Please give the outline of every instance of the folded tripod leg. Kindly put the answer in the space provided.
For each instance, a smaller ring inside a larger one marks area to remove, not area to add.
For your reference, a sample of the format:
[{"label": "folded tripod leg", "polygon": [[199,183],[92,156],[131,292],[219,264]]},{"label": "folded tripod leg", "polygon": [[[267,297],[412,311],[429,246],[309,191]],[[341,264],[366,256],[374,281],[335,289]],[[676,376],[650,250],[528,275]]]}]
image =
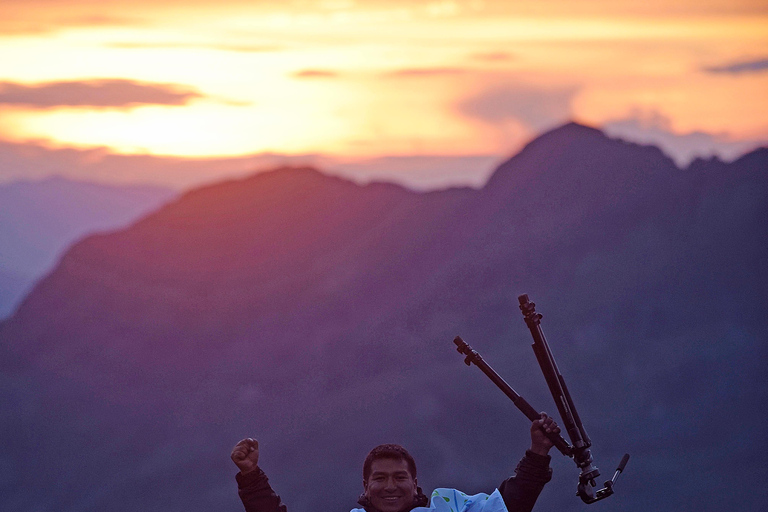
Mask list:
[{"label": "folded tripod leg", "polygon": [[536,313],[534,303],[529,301],[528,295],[522,295],[518,298],[525,321],[533,337],[533,349],[561,417],[563,425],[573,445],[573,457],[576,464],[581,469],[577,494],[585,503],[591,503],[607,497],[613,494],[613,484],[630,457],[626,453],[613,479],[608,481],[603,489],[595,490],[595,480],[600,474],[598,468],[592,465],[593,460],[590,450],[591,442],[580,419],[564,380],[560,373],[540,325],[541,314]]},{"label": "folded tripod leg", "polygon": [[[453,341],[457,346],[457,351],[466,355],[465,362],[468,366],[473,363],[477,366],[501,389],[520,411],[524,413],[526,417],[533,422],[540,418],[540,414],[523,398],[514,391],[483,359],[475,350],[464,341],[461,337],[457,336]],[[547,436],[561,453],[567,456],[572,456],[572,448],[564,438],[560,434],[548,433]]]}]

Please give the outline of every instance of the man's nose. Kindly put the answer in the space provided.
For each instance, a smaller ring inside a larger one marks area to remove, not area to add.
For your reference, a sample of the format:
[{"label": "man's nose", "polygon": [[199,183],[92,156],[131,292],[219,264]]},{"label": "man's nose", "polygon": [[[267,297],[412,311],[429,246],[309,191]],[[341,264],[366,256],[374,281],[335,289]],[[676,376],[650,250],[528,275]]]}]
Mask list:
[{"label": "man's nose", "polygon": [[397,490],[396,482],[394,477],[389,477],[391,478],[387,478],[386,483],[385,490],[389,491],[393,491]]}]

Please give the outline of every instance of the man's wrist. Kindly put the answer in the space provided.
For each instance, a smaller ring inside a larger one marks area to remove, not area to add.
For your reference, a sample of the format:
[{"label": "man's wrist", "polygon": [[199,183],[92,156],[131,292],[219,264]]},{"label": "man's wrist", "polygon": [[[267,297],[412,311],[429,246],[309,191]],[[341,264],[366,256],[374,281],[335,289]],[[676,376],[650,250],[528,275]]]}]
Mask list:
[{"label": "man's wrist", "polygon": [[263,472],[257,466],[256,468],[245,473],[241,471],[235,475],[237,483],[239,488],[244,488],[249,487],[266,478]]},{"label": "man's wrist", "polygon": [[257,464],[249,469],[246,469],[240,468],[240,474],[244,475],[244,476],[249,474],[257,472],[259,468],[258,468]]},{"label": "man's wrist", "polygon": [[543,455],[533,452],[530,450],[526,450],[524,459],[535,466],[543,468],[548,468],[551,460],[551,454]]}]

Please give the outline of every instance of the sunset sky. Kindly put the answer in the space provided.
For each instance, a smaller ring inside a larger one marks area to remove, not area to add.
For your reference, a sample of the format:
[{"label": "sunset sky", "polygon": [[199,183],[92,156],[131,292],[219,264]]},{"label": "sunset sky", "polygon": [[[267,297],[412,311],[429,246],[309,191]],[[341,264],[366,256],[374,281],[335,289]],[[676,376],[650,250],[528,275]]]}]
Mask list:
[{"label": "sunset sky", "polygon": [[481,166],[510,155],[538,133],[571,119],[603,129],[611,135],[660,145],[683,166],[693,156],[715,153],[729,159],[768,141],[768,3],[763,0],[645,0],[433,1],[335,0],[268,2],[237,0],[113,0],[3,0],[0,10],[0,181],[46,175],[36,158],[51,162],[63,156],[60,173],[111,181],[182,183],[187,179],[113,167],[110,175],[98,174],[93,163],[126,155],[155,156],[154,162],[221,162],[221,169],[252,165],[264,154],[316,159],[342,166],[366,166],[371,175],[414,162],[451,172],[459,162]]}]

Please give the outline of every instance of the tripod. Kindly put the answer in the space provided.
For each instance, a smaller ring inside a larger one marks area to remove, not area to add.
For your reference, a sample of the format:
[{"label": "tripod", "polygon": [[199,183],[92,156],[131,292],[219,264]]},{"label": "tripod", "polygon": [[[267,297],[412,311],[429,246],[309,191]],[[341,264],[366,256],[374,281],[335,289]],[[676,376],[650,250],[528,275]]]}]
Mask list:
[{"label": "tripod", "polygon": [[[533,337],[532,347],[559,412],[565,430],[571,442],[566,441],[560,434],[549,433],[547,436],[562,454],[572,458],[580,470],[577,494],[585,503],[593,503],[614,494],[613,487],[618,477],[623,471],[629,459],[629,453],[623,456],[612,478],[606,481],[602,489],[596,489],[596,480],[600,473],[597,467],[593,465],[593,459],[590,451],[591,441],[576,410],[564,380],[558,368],[540,325],[541,315],[535,311],[535,304],[529,301],[528,295],[522,295],[518,298],[525,321]],[[468,365],[474,364],[494,382],[531,421],[539,420],[539,413],[519,395],[486,363],[480,355],[458,336],[454,340],[458,351],[466,356],[464,361]]]}]

